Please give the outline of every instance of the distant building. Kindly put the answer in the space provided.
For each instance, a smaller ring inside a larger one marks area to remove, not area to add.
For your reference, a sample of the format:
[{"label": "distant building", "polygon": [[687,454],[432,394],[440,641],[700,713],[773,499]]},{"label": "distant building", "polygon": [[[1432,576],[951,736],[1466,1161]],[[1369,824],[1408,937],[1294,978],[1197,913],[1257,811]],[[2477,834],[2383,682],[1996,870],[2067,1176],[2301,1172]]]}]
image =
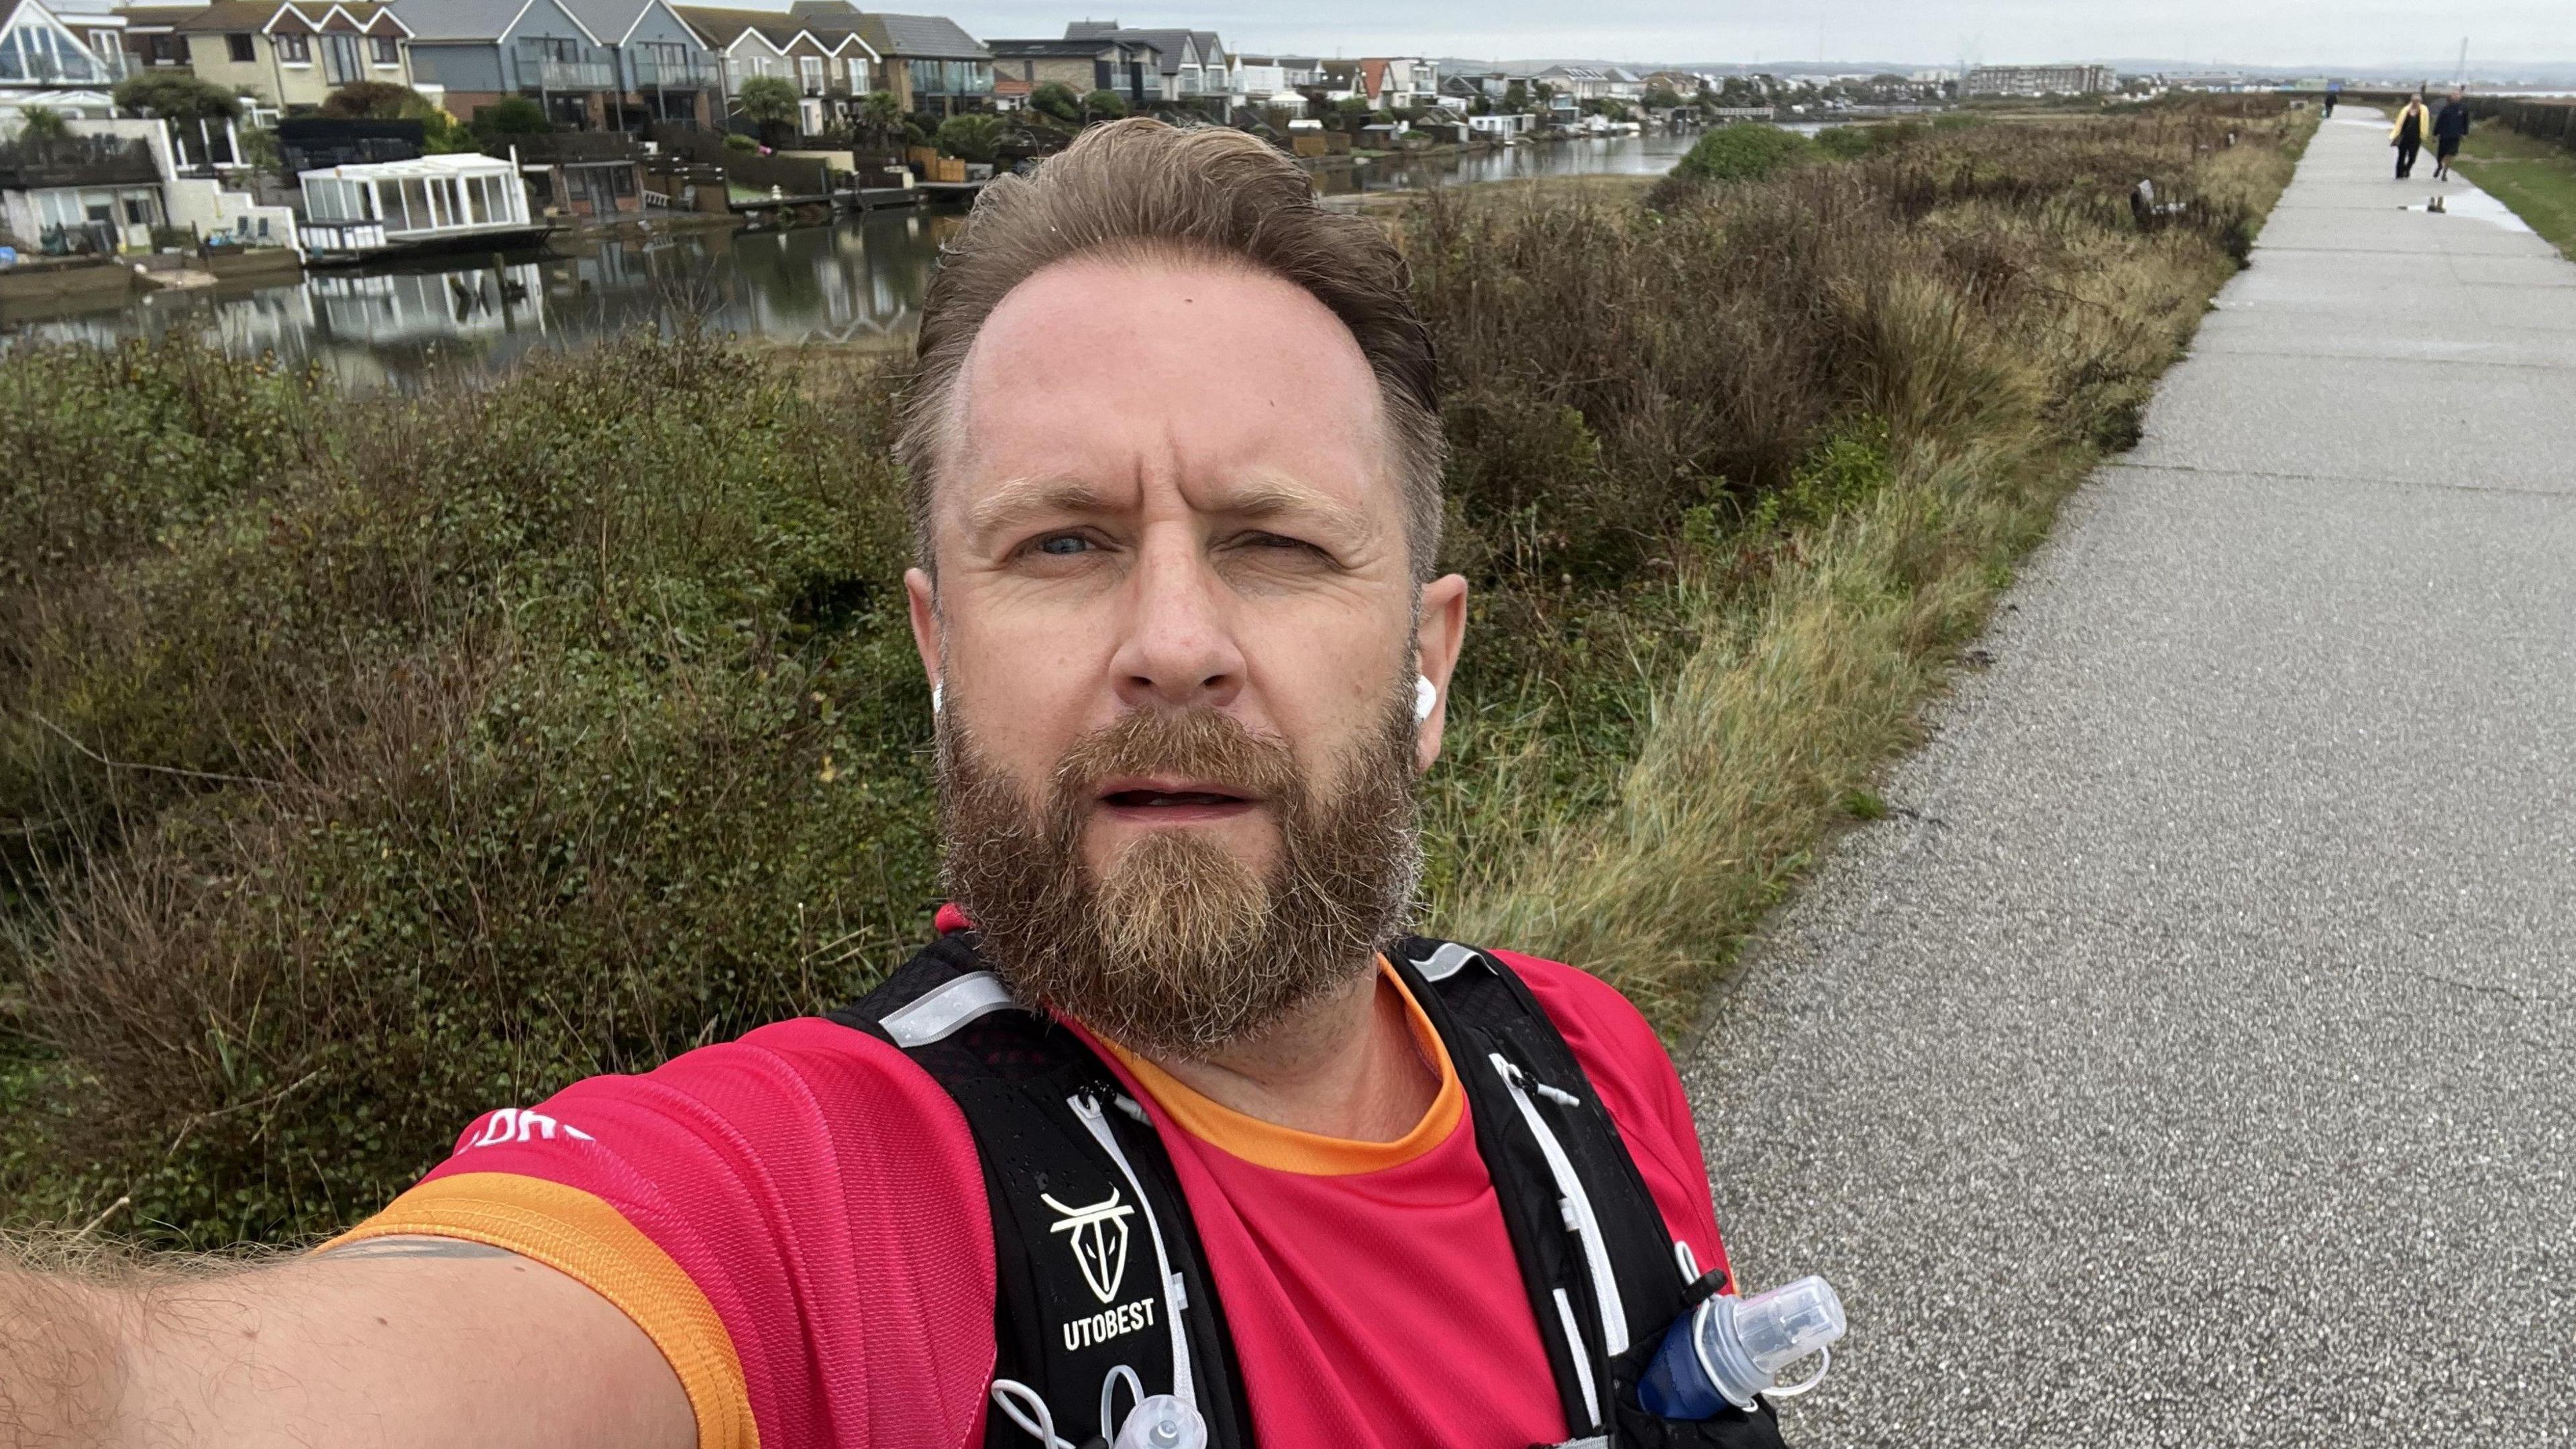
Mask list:
[{"label": "distant building", "polygon": [[2070,64],[2049,66],[1984,66],[1969,72],[1963,88],[1966,96],[2038,96],[2103,94],[2117,89],[2117,74],[2108,66]]}]

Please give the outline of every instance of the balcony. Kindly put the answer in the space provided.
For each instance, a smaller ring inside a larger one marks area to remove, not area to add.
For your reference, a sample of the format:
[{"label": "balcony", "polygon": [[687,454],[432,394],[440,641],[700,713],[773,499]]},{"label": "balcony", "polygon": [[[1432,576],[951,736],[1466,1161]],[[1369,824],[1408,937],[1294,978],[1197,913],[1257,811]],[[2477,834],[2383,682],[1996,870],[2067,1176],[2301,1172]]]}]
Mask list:
[{"label": "balcony", "polygon": [[160,172],[151,147],[145,141],[98,136],[76,136],[57,139],[24,139],[0,144],[0,189],[21,190],[55,187],[149,185],[160,181]]},{"label": "balcony", "polygon": [[709,61],[691,59],[674,61],[638,56],[635,61],[638,90],[667,89],[713,89],[718,83],[719,75],[717,67]]},{"label": "balcony", "polygon": [[549,91],[604,91],[616,88],[614,68],[606,61],[578,61],[544,60],[537,66],[537,87]]}]

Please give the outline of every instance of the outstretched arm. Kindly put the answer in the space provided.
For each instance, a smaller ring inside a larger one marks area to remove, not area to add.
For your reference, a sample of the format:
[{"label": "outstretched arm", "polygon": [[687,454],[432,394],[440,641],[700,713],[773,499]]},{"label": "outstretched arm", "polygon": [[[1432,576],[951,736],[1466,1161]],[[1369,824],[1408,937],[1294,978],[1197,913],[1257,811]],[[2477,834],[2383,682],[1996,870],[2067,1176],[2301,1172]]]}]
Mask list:
[{"label": "outstretched arm", "polygon": [[97,1449],[173,1445],[485,1449],[683,1449],[696,1443],[695,1419],[678,1378],[653,1344],[617,1307],[573,1279],[518,1255],[474,1243],[442,1238],[378,1238],[270,1265],[216,1273],[139,1270],[116,1274],[54,1274],[0,1263],[0,1449]]}]

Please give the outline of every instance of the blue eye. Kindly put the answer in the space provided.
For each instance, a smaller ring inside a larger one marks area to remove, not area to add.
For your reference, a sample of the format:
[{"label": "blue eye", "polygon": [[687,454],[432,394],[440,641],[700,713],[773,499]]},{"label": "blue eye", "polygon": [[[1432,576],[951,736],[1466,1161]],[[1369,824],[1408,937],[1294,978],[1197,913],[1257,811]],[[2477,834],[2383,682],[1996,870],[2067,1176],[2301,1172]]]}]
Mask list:
[{"label": "blue eye", "polygon": [[1042,540],[1037,544],[1038,551],[1055,556],[1069,556],[1090,549],[1089,541],[1078,535],[1053,535]]}]

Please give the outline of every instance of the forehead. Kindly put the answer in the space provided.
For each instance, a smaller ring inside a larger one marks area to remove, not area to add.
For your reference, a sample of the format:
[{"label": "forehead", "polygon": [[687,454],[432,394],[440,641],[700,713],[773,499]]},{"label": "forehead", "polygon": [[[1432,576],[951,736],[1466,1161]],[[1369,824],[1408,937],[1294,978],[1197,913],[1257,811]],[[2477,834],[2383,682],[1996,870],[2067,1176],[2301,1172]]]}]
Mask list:
[{"label": "forehead", "polygon": [[1313,295],[1276,275],[1211,259],[1149,256],[1077,258],[1045,268],[1012,290],[988,316],[959,371],[951,418],[953,445],[933,513],[950,516],[981,492],[1014,481],[1057,474],[1098,486],[1170,478],[1186,483],[1256,482],[1264,475],[1330,493],[1357,507],[1401,512],[1375,376],[1349,329]]}]

